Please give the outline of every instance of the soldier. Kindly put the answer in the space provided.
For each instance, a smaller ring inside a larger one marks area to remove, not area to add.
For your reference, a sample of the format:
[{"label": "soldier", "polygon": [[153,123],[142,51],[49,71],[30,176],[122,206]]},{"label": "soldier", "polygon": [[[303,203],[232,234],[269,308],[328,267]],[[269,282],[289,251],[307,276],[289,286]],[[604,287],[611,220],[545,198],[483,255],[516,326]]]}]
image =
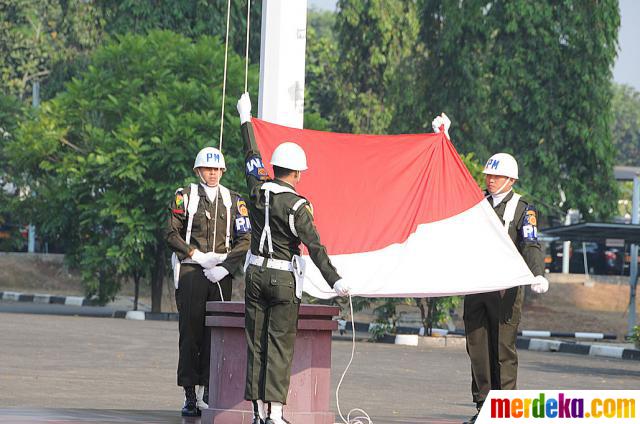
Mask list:
[{"label": "soldier", "polygon": [[304,264],[300,256],[300,242],[306,246],[313,261],[329,284],[341,297],[348,294],[349,286],[340,276],[332,264],[315,228],[311,204],[294,190],[300,180],[302,171],[307,169],[306,157],[302,147],[290,142],[281,143],[274,151],[271,159],[276,179],[270,179],[263,165],[260,153],[255,140],[251,120],[251,105],[248,93],[244,93],[238,103],[242,133],[246,148],[246,176],[249,192],[249,211],[253,228],[250,253],[247,258],[245,301],[245,317],[248,348],[245,399],[252,401],[254,406],[254,424],[278,424],[289,423],[282,417],[282,409],[287,399],[304,272]]},{"label": "soldier", "polygon": [[179,188],[175,193],[175,198],[170,207],[170,216],[167,232],[167,244],[173,252],[172,263],[174,270],[175,295],[179,318],[179,359],[177,373],[177,383],[185,389],[185,402],[181,416],[199,416],[201,409],[207,408],[208,398],[210,339],[205,323],[206,301],[230,300],[232,292],[232,274],[242,263],[249,247],[250,233],[250,223],[246,204],[240,195],[218,183],[226,169],[223,154],[217,149],[208,147],[201,150],[196,157],[193,168],[201,184],[192,184],[185,189]]},{"label": "soldier", "polygon": [[[516,339],[521,315],[524,296],[524,287],[518,286],[509,289],[493,292],[466,295],[464,302],[464,319],[467,349],[471,361],[472,377],[472,396],[478,412],[466,423],[474,423],[485,399],[491,389],[516,390],[518,360],[516,349]],[[512,186],[518,181],[518,166],[516,161],[510,154],[499,153],[492,156],[487,162],[484,169],[487,199],[491,204],[498,217],[503,221],[505,229],[537,280],[531,287],[534,292],[543,293],[548,290],[548,282],[544,276],[544,267],[542,251],[537,238],[537,213],[535,208],[512,190]],[[486,265],[499,267],[499,263]]]}]

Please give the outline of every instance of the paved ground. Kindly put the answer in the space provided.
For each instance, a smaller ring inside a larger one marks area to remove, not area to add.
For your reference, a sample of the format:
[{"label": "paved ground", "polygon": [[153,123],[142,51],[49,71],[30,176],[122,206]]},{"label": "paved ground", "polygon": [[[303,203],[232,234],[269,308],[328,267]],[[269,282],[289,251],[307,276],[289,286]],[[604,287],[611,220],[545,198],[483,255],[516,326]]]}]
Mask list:
[{"label": "paved ground", "polygon": [[[42,415],[58,422],[80,422],[78,417],[95,422],[181,422],[176,412],[181,407],[182,395],[175,383],[175,369],[177,361],[177,322],[131,321],[119,319],[0,313],[0,422],[29,422],[37,409]],[[355,362],[341,389],[341,406],[345,409],[358,407],[367,410],[376,424],[393,423],[459,422],[473,412],[469,394],[469,363],[463,347],[435,348],[419,348],[380,344],[357,343]],[[640,362],[613,360],[574,355],[521,351],[520,356],[520,388],[525,389],[637,389],[640,378]],[[338,341],[333,343],[333,371],[334,387],[348,359],[351,343]]]}]

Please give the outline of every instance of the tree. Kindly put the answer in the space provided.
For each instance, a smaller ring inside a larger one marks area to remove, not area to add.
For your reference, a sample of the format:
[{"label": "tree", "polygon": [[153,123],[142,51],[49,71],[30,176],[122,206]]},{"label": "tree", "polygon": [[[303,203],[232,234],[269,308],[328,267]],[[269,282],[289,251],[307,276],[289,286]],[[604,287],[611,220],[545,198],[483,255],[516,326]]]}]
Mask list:
[{"label": "tree", "polygon": [[640,93],[633,88],[627,85],[623,85],[613,84],[613,96],[611,101],[614,119],[613,129],[613,141],[617,151],[616,164],[621,165],[636,166],[640,166]]},{"label": "tree", "polygon": [[308,12],[308,18],[305,63],[305,115],[304,124],[305,128],[321,130],[335,129],[336,116],[341,112],[336,106],[340,82],[338,67],[338,48],[335,40],[328,28],[333,28],[335,12],[318,12],[313,10]]},{"label": "tree", "polygon": [[358,133],[386,133],[394,115],[394,97],[390,87],[398,76],[397,72],[401,63],[415,54],[415,46],[419,28],[416,5],[414,1],[388,0],[339,0],[338,5],[339,12],[336,18],[336,32],[338,41],[340,86],[338,101],[340,113],[335,116],[337,130]]},{"label": "tree", "polygon": [[[616,0],[595,1],[531,2],[523,0],[504,2],[423,0],[421,5],[423,41],[427,49],[424,64],[425,83],[423,92],[426,103],[450,112],[455,125],[452,135],[462,153],[473,152],[483,158],[496,151],[508,151],[519,159],[524,190],[533,194],[534,201],[542,204],[543,212],[548,212],[560,201],[559,186],[567,195],[566,207],[580,209],[587,218],[606,218],[614,209],[616,196],[612,170],[614,153],[610,133],[611,70],[615,56],[619,15]],[[428,110],[424,117],[440,110]]]},{"label": "tree", "polygon": [[[152,31],[147,35],[123,35],[99,48],[92,56],[86,71],[67,85],[65,91],[43,105],[36,119],[23,125],[15,142],[8,145],[4,152],[25,172],[16,179],[18,183],[35,186],[37,205],[23,202],[34,222],[47,232],[66,231],[73,244],[68,251],[69,257],[81,266],[88,292],[97,294],[101,302],[115,294],[122,279],[146,276],[151,282],[153,311],[160,311],[163,281],[167,270],[167,254],[164,237],[167,209],[176,188],[195,180],[191,167],[196,153],[205,146],[218,144],[224,49],[219,40],[205,36],[194,42],[183,36],[166,31]],[[235,100],[244,88],[244,61],[232,52],[229,58],[225,123],[226,130],[223,147],[229,171],[224,176],[225,184],[234,187],[242,187],[242,148],[234,108]],[[257,85],[256,71],[252,67],[249,81],[254,92]],[[45,210],[42,205],[55,205]]]},{"label": "tree", "polygon": [[492,125],[496,135],[489,144],[494,150],[505,147],[518,154],[526,187],[542,199],[560,199],[558,185],[563,188],[567,196],[567,207],[579,209],[589,219],[601,219],[609,216],[614,210],[617,199],[613,169],[615,153],[612,145],[610,129],[612,118],[610,106],[612,67],[616,56],[617,34],[620,21],[617,0],[594,2],[569,1],[554,5],[521,1],[495,4],[487,13],[493,28],[502,27],[493,38],[489,66],[491,73],[491,103],[500,119]]},{"label": "tree", "polygon": [[[150,31],[159,29],[168,30],[184,35],[193,39],[206,35],[214,36],[224,39],[226,31],[227,1],[223,0],[204,1],[198,0],[183,0],[179,1],[169,0],[146,1],[128,0],[95,0],[96,6],[101,9],[106,23],[106,31],[110,34],[122,34],[129,33],[144,34]],[[229,48],[244,58],[246,46],[246,32],[247,0],[231,1],[231,10],[229,34]],[[262,0],[251,0],[250,39],[249,55],[252,62],[258,62],[260,51],[260,36]]]},{"label": "tree", "polygon": [[[29,98],[32,81],[43,79],[58,71],[93,49],[103,39],[102,22],[97,10],[90,2],[55,0],[12,0],[0,2],[0,71],[2,91],[16,96],[22,99]],[[45,95],[51,92],[48,88],[43,90]]]},{"label": "tree", "polygon": [[24,222],[16,221],[21,218],[21,214],[9,207],[11,199],[16,195],[16,188],[9,183],[8,178],[14,171],[13,167],[9,159],[3,155],[2,147],[14,139],[16,130],[20,122],[28,114],[21,101],[13,96],[0,93],[0,161],[3,165],[0,171],[0,226],[2,232],[9,236],[6,238],[0,238],[0,251],[10,251],[21,249],[23,245],[23,240],[19,235],[19,225]]}]

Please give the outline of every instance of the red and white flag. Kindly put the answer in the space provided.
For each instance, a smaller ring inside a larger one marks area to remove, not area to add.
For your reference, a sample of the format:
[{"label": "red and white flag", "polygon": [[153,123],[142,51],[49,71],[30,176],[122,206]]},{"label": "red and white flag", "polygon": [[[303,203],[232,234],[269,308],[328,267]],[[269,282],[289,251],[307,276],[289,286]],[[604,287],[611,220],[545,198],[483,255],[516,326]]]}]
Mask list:
[{"label": "red and white flag", "polygon": [[[252,118],[257,143],[268,169],[273,174],[267,163],[275,147],[285,141],[293,141],[305,149],[309,169],[304,172],[296,191],[313,203],[314,219],[321,238],[338,273],[349,282],[352,295],[371,297],[426,297],[455,295],[498,290],[533,283],[533,276],[479,187],[471,176],[451,143],[442,133],[386,136],[342,134],[290,128]],[[335,295],[304,251],[307,268],[303,290],[316,297],[327,298]]]}]

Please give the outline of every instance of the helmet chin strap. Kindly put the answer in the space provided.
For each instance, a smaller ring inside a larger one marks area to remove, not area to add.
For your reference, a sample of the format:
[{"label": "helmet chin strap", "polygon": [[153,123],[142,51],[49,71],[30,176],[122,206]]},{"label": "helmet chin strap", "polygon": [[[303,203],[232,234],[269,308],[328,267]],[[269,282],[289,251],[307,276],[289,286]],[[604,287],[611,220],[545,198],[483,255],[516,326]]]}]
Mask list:
[{"label": "helmet chin strap", "polygon": [[212,185],[209,185],[203,177],[201,172],[200,169],[201,168],[197,168],[197,172],[200,179],[202,183],[209,187],[215,187],[219,184]]},{"label": "helmet chin strap", "polygon": [[486,198],[493,195],[497,195],[501,193],[501,192],[506,186],[509,183],[510,179],[510,178],[506,180],[505,181],[501,187],[494,193],[491,193],[488,189],[486,190],[490,192],[489,193],[485,198]]}]

